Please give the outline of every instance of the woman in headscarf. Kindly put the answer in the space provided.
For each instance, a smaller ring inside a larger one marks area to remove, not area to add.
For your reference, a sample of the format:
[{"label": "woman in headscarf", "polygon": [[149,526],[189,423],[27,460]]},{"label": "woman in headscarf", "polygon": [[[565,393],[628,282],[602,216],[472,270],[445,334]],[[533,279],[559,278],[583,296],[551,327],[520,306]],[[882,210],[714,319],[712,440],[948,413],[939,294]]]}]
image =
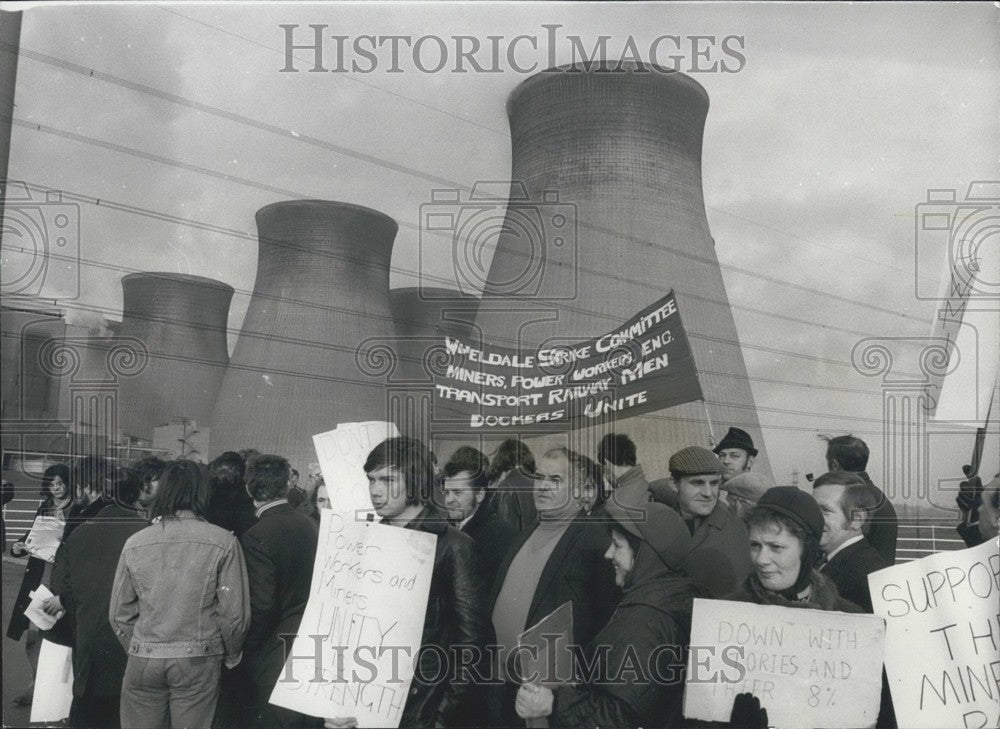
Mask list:
[{"label": "woman in headscarf", "polygon": [[[515,708],[522,719],[548,717],[549,727],[672,727],[681,722],[684,656],[689,638],[693,588],[683,569],[690,547],[690,535],[677,513],[663,504],[650,503],[635,507],[624,507],[611,498],[604,507],[612,520],[610,544],[605,556],[614,566],[616,583],[624,593],[611,619],[584,652],[594,668],[589,677],[578,676],[578,683],[551,690],[533,683],[521,685]],[[635,668],[648,675],[635,675]]]},{"label": "woman in headscarf", "polygon": [[862,611],[858,606],[840,597],[833,582],[815,569],[822,554],[819,545],[824,526],[822,512],[812,495],[791,486],[773,487],[763,494],[747,516],[751,555],[754,569],[741,589],[726,599],[768,605],[808,608],[856,613]]}]

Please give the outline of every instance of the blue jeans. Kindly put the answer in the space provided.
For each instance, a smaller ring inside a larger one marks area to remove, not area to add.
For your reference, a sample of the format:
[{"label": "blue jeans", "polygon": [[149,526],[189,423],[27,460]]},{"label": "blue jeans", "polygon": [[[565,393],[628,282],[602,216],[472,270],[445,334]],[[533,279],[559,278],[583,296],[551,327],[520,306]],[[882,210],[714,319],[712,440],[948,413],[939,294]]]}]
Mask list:
[{"label": "blue jeans", "polygon": [[122,685],[121,706],[121,724],[124,729],[210,729],[218,697],[222,660],[222,655],[185,658],[144,658],[130,654]]}]

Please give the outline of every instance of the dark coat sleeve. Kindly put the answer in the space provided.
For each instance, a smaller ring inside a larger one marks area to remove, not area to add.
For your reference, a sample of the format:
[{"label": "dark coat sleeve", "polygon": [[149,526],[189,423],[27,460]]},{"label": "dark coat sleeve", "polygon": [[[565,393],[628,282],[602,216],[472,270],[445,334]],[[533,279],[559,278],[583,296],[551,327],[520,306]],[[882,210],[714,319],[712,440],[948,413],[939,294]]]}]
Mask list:
[{"label": "dark coat sleeve", "polygon": [[638,721],[626,702],[614,696],[603,693],[596,689],[570,686],[565,686],[557,689],[554,694],[552,713],[549,718],[549,727],[564,727],[568,729],[582,729],[586,727],[629,727],[638,726]]},{"label": "dark coat sleeve", "polygon": [[686,640],[671,617],[649,606],[633,606],[615,614],[611,621],[588,648],[591,660],[598,666],[600,650],[604,651],[606,669],[600,679],[558,688],[555,692],[550,726],[571,728],[582,727],[637,727],[674,726],[680,718],[683,690],[684,652]]},{"label": "dark coat sleeve", "polygon": [[276,566],[264,544],[252,534],[247,533],[240,539],[247,571],[251,613],[250,626],[243,643],[244,650],[251,653],[262,646],[270,635],[276,628],[280,618],[276,593],[278,579]]},{"label": "dark coat sleeve", "polygon": [[574,601],[574,634],[579,643],[585,645],[595,637],[607,623],[619,602],[622,595],[615,583],[614,570],[611,564],[603,555],[607,550],[610,539],[604,526],[596,521],[587,525],[587,533],[580,553],[573,558],[578,559],[585,565],[587,570],[586,579],[579,600]]},{"label": "dark coat sleeve", "polygon": [[517,536],[517,532],[512,525],[498,517],[494,516],[487,524],[482,533],[475,543],[475,548],[480,557],[484,588],[489,589],[492,585],[494,579],[510,548]]},{"label": "dark coat sleeve", "polygon": [[[450,567],[450,574],[442,586],[449,594],[444,595],[445,603],[452,606],[453,629],[452,634],[453,646],[473,646],[481,650],[487,639],[487,624],[482,581],[479,572],[479,564],[471,538],[456,532],[448,545],[451,559],[445,561]],[[474,679],[468,666],[463,665],[455,680],[450,682],[438,707],[438,713],[446,725],[454,715],[464,709],[463,704],[474,685]]]}]

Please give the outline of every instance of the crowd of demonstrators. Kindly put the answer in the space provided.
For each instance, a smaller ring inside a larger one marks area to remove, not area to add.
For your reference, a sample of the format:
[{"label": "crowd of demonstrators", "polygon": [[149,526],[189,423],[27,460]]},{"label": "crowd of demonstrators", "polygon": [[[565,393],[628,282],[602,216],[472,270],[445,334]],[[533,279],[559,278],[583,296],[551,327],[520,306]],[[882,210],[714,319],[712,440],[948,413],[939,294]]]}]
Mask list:
[{"label": "crowd of demonstrators", "polygon": [[[526,443],[508,438],[490,456],[468,445],[457,448],[437,471],[433,451],[412,437],[389,438],[370,451],[364,465],[372,507],[383,525],[435,534],[436,546],[420,648],[419,661],[401,716],[400,727],[521,726],[542,718],[552,727],[642,727],[698,726],[682,716],[682,695],[694,596],[842,612],[872,612],[867,575],[892,564],[896,528],[893,507],[867,475],[868,447],[853,435],[830,438],[824,455],[829,469],[806,490],[778,486],[753,467],[758,452],[748,433],[732,427],[714,450],[694,445],[678,448],[669,456],[669,479],[648,481],[633,440],[621,432],[604,436],[592,458],[564,447],[550,448],[537,460]],[[43,636],[73,647],[74,693],[70,726],[175,726],[254,729],[317,727],[325,722],[268,703],[309,598],[321,510],[331,508],[331,494],[317,463],[309,464],[304,489],[285,458],[251,450],[225,452],[206,466],[185,460],[143,459],[124,469],[96,456],[46,470],[38,513],[65,524],[54,565],[31,556],[7,635],[26,642],[34,671],[39,635],[23,615],[29,592],[45,582],[54,593],[43,609],[60,621]],[[518,647],[521,634],[570,601],[578,672],[573,682],[553,689],[526,680]],[[983,539],[996,536],[1000,501],[1000,475],[982,488],[977,526]],[[734,726],[766,721],[759,697],[741,695],[734,708]],[[885,685],[878,727],[895,725]],[[633,679],[636,664],[674,680]],[[330,717],[326,727],[354,726],[353,717]],[[477,659],[445,665],[470,647]],[[23,538],[11,550],[17,556],[25,551]]]}]

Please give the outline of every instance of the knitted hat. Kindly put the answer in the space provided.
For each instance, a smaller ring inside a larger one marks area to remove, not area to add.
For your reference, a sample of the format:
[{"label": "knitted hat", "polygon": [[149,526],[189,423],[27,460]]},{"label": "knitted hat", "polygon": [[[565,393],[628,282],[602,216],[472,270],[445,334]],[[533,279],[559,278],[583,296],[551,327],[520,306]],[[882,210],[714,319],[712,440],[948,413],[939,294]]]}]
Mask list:
[{"label": "knitted hat", "polygon": [[804,492],[793,486],[778,486],[770,489],[763,494],[757,502],[757,508],[764,508],[789,518],[800,526],[809,534],[818,541],[822,536],[824,525],[823,515],[816,501],[811,494]]},{"label": "knitted hat", "polygon": [[650,502],[637,506],[621,505],[613,495],[605,504],[606,513],[624,530],[647,543],[667,567],[679,571],[684,569],[690,549],[690,535],[683,521],[676,511],[663,504]]},{"label": "knitted hat", "polygon": [[749,456],[756,456],[759,452],[754,446],[751,436],[745,431],[736,427],[730,427],[724,438],[718,443],[712,451],[717,454],[724,449],[735,448],[745,450]]},{"label": "knitted hat", "polygon": [[757,503],[763,494],[775,486],[772,480],[758,472],[749,471],[741,473],[722,483],[721,488],[736,496],[751,502]]},{"label": "knitted hat", "polygon": [[668,467],[671,474],[684,475],[693,475],[714,473],[721,474],[723,470],[722,463],[714,453],[705,448],[697,446],[690,446],[680,450],[671,456]]}]

